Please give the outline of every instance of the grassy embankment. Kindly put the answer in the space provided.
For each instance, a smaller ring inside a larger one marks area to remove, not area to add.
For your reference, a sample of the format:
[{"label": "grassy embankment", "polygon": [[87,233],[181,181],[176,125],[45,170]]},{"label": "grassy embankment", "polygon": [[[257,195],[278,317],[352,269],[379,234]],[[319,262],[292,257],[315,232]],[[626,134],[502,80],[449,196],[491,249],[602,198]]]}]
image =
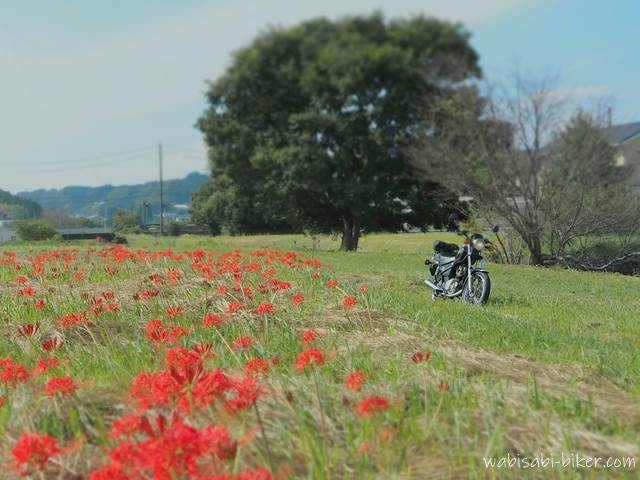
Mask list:
[{"label": "grassy embankment", "polygon": [[[231,372],[247,360],[231,353],[224,343],[245,334],[256,338],[260,347],[252,354],[265,358],[279,354],[281,361],[267,381],[271,393],[261,405],[268,440],[266,444],[258,438],[240,449],[237,465],[270,464],[293,475],[312,475],[318,478],[407,477],[540,477],[542,471],[486,471],[482,456],[574,452],[600,456],[638,455],[640,436],[640,278],[513,266],[488,265],[493,285],[490,303],[483,307],[466,306],[459,301],[432,301],[421,281],[426,272],[423,262],[435,237],[456,242],[455,235],[431,234],[427,235],[369,235],[362,239],[359,253],[335,252],[336,242],[327,237],[275,236],[157,239],[132,236],[130,248],[189,250],[251,250],[264,246],[296,250],[335,268],[323,273],[322,280],[337,278],[341,290],[326,289],[292,271],[281,274],[306,296],[305,306],[298,310],[282,307],[271,324],[252,321],[226,323],[215,336],[210,330],[197,328],[190,335],[190,341],[210,341],[217,356],[213,364]],[[113,289],[122,303],[122,312],[80,332],[66,332],[65,371],[84,386],[71,403],[73,415],[62,415],[31,390],[15,395],[0,412],[7,449],[20,430],[47,430],[65,439],[81,433],[90,439],[81,456],[87,464],[101,464],[94,460],[106,445],[104,432],[115,417],[129,408],[126,391],[138,372],[160,368],[162,359],[144,337],[144,324],[171,304],[185,308],[184,326],[196,324],[212,291],[187,273],[183,286],[164,288],[158,300],[147,309],[130,303],[129,296],[143,287],[146,275],[159,266],[128,265],[109,277],[100,265],[84,264],[87,281],[75,282],[67,277],[42,279],[35,289],[47,290],[48,311],[43,314],[12,300],[12,287],[6,287],[0,314],[8,334],[21,322],[42,321],[42,336],[54,330],[53,317],[86,307],[86,293]],[[333,359],[314,374],[299,374],[292,366],[301,348],[299,334],[309,327],[324,335],[317,345]],[[385,396],[393,407],[379,416],[363,419],[354,414],[354,406],[365,393]],[[7,335],[0,345],[0,354],[31,364],[38,354],[24,340]],[[346,392],[342,383],[347,373],[362,369],[368,378],[362,393]],[[346,311],[339,306],[343,294],[357,294],[359,305]],[[410,356],[419,351],[432,353],[429,362],[413,364]],[[15,273],[0,269],[0,280],[10,284]],[[24,407],[47,407],[36,416],[26,414]],[[603,472],[582,470],[581,475],[599,478]],[[618,470],[606,473],[633,477],[636,472]],[[575,472],[557,471],[546,474],[571,477]],[[25,255],[30,247],[18,246],[19,255]],[[356,291],[362,285],[368,285],[366,294]]]}]

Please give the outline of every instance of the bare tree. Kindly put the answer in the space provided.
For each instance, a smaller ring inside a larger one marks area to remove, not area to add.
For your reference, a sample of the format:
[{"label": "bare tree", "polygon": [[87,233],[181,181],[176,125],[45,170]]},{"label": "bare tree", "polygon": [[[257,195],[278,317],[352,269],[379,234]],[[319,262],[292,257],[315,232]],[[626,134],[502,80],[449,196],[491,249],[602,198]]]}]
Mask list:
[{"label": "bare tree", "polygon": [[476,208],[488,218],[497,217],[512,227],[526,245],[532,264],[542,264],[544,246],[556,257],[562,256],[567,246],[580,237],[614,231],[630,220],[629,198],[625,191],[622,171],[614,166],[614,153],[592,117],[578,111],[568,124],[568,99],[559,95],[552,78],[530,79],[517,74],[508,88],[487,88],[481,96],[475,88],[459,90],[428,108],[432,113],[426,120],[427,125],[413,149],[411,157],[417,172],[436,178],[446,187],[460,194],[473,197]]}]

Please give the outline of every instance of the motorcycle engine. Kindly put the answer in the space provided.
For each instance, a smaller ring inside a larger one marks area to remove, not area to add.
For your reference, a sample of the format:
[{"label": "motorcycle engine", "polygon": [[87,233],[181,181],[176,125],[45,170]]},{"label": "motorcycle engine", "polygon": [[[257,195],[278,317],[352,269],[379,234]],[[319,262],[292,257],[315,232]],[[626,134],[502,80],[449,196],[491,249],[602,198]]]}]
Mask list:
[{"label": "motorcycle engine", "polygon": [[452,294],[456,292],[459,288],[459,283],[457,279],[453,278],[448,280],[447,280],[444,285],[444,289],[448,294]]}]

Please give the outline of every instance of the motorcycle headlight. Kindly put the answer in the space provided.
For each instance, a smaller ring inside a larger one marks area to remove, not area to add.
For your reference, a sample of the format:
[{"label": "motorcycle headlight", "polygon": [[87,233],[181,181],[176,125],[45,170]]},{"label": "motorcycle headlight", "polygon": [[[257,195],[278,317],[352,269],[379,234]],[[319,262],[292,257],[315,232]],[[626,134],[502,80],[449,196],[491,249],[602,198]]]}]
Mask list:
[{"label": "motorcycle headlight", "polygon": [[472,243],[474,249],[475,249],[478,251],[482,251],[485,247],[484,239],[482,238],[475,238]]}]

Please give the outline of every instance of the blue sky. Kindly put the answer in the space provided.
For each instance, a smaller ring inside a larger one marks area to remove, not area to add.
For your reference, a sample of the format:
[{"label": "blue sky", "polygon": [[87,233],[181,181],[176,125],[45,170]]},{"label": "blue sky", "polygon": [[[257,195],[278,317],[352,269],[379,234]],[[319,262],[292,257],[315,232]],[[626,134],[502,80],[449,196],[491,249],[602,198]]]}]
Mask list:
[{"label": "blue sky", "polygon": [[162,141],[165,147],[165,177],[178,178],[193,170],[207,171],[206,156],[200,133],[192,127],[204,107],[205,79],[215,79],[228,65],[232,51],[244,45],[268,25],[287,26],[321,14],[332,18],[381,10],[389,17],[404,17],[419,13],[464,23],[472,33],[471,43],[479,53],[486,77],[499,80],[517,68],[537,75],[559,74],[559,89],[579,102],[603,98],[614,106],[614,122],[640,121],[640,63],[637,58],[640,18],[640,2],[633,0],[602,1],[590,0],[327,0],[319,1],[297,0],[173,0],[100,1],[94,0],[24,1],[0,0],[0,188],[11,191],[79,185],[124,184],[154,180],[157,176],[157,142]]}]

